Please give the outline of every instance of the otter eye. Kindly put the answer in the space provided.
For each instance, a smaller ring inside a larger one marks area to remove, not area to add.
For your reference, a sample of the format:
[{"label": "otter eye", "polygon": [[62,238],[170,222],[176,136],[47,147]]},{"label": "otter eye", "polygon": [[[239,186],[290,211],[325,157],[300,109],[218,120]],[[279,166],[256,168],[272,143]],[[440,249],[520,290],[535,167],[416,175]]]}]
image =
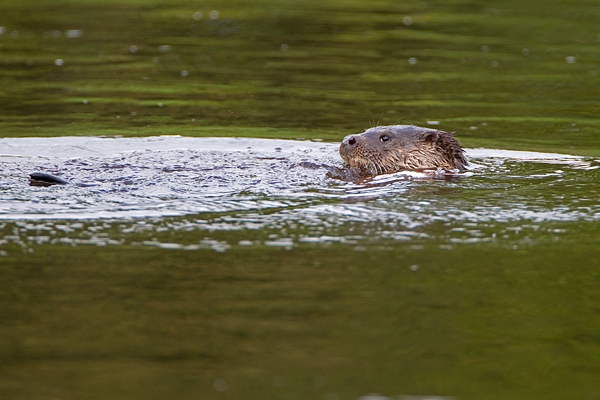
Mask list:
[{"label": "otter eye", "polygon": [[391,139],[390,136],[386,135],[382,135],[380,138],[380,139],[382,142],[386,142],[390,140]]}]

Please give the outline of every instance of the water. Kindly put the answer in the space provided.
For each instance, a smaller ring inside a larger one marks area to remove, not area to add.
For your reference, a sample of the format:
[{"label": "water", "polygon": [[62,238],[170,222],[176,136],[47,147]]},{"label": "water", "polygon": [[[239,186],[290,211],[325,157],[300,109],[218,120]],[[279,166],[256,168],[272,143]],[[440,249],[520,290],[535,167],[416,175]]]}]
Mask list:
[{"label": "water", "polygon": [[[8,139],[0,141],[3,168],[0,219],[19,222],[31,230],[53,231],[54,243],[64,239],[51,227],[55,219],[62,227],[68,219],[77,229],[65,229],[88,236],[80,220],[123,221],[126,225],[133,219],[155,218],[154,229],[169,230],[191,229],[212,232],[271,230],[278,239],[266,242],[287,247],[306,242],[356,242],[380,239],[406,240],[431,236],[431,226],[440,222],[453,227],[435,238],[455,243],[487,241],[497,238],[488,228],[499,223],[533,224],[529,230],[544,222],[596,221],[600,215],[595,199],[589,196],[595,192],[594,182],[598,166],[594,159],[558,154],[482,149],[466,150],[472,165],[468,172],[444,179],[423,173],[405,172],[352,182],[331,175],[332,170],[343,170],[344,166],[337,152],[338,144],[304,141],[227,138],[193,138],[165,136],[133,139],[75,137]],[[27,183],[28,172],[51,172],[69,180],[70,186],[30,187]],[[340,230],[351,230],[352,234],[340,234]],[[137,222],[124,230],[135,230]],[[290,236],[279,237],[282,230]]]},{"label": "water", "polygon": [[[0,390],[5,398],[238,399],[463,399],[600,398],[599,367],[598,156],[598,7],[592,2],[517,2],[306,0],[302,2],[264,0],[207,2],[112,0],[41,2],[0,2]],[[406,172],[353,183],[327,174],[342,166],[336,147],[345,135],[396,122],[451,130],[466,148],[474,168],[450,180]],[[71,181],[69,186],[29,187],[27,177],[33,171],[49,172]]]}]

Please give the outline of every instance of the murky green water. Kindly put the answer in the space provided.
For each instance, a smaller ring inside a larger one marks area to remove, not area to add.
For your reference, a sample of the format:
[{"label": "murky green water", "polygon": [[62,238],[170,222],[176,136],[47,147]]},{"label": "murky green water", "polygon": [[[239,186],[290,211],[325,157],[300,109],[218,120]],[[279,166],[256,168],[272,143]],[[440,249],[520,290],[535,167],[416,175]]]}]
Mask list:
[{"label": "murky green water", "polygon": [[[311,162],[339,166],[334,144],[315,142],[260,142],[250,139],[232,153],[215,146],[234,142],[176,138],[117,140],[99,145],[65,139],[0,140],[0,397],[13,399],[222,399],[356,399],[374,392],[388,398],[433,395],[463,399],[600,398],[600,290],[598,177],[596,157],[600,155],[598,82],[600,69],[600,6],[594,2],[362,1],[93,1],[0,1],[0,136],[5,138],[77,136],[140,137],[167,135],[323,140],[330,143],[375,124],[427,124],[454,131],[465,146],[561,153],[585,157],[522,156],[495,150],[469,150],[478,167],[454,182],[396,177],[358,185],[328,178],[324,170],[304,165]],[[69,187],[29,188],[26,175],[35,169],[61,173],[77,184]]]}]

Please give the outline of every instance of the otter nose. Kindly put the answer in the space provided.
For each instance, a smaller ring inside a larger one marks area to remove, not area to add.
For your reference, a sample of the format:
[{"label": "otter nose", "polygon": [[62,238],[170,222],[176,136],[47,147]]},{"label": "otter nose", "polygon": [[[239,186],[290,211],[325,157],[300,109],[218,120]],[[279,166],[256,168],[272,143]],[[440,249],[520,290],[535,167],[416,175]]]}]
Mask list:
[{"label": "otter nose", "polygon": [[348,136],[344,141],[347,145],[354,146],[356,143],[356,138],[353,136]]}]

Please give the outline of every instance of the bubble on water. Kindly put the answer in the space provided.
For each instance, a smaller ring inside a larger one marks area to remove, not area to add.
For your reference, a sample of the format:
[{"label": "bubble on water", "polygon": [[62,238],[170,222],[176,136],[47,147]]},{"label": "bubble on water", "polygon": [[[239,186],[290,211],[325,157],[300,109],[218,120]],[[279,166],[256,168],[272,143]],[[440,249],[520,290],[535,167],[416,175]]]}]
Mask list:
[{"label": "bubble on water", "polygon": [[2,35],[6,32],[6,28],[1,26],[0,27],[0,35]]},{"label": "bubble on water", "polygon": [[172,50],[172,46],[168,45],[160,45],[158,49],[159,51],[164,53],[169,52]]},{"label": "bubble on water", "polygon": [[414,272],[418,270],[419,270],[419,265],[414,264],[410,266],[409,269]]},{"label": "bubble on water", "polygon": [[204,239],[199,242],[199,248],[203,248],[210,249],[217,252],[224,252],[230,249],[231,247],[227,242],[216,240],[208,239]]},{"label": "bubble on water", "polygon": [[484,52],[489,52],[489,47],[487,45],[483,45],[482,47],[481,45],[481,51]]},{"label": "bubble on water", "polygon": [[160,57],[154,57],[152,61],[155,64],[159,64],[160,62]]},{"label": "bubble on water", "polygon": [[158,107],[163,107],[163,103],[161,102],[159,102],[158,105]]},{"label": "bubble on water", "polygon": [[187,77],[189,73],[188,72],[187,70],[182,70],[180,73],[181,76],[183,77]]},{"label": "bubble on water", "polygon": [[129,48],[129,52],[132,53],[132,54],[137,52],[138,50],[138,46],[134,45],[131,45]]},{"label": "bubble on water", "polygon": [[409,64],[414,65],[418,62],[417,58],[413,57],[412,57],[408,59]]},{"label": "bubble on water", "polygon": [[440,123],[440,121],[432,120],[430,120],[425,122],[429,125],[439,125]]},{"label": "bubble on water", "polygon": [[63,59],[56,59],[54,62],[55,66],[62,66],[64,63]]},{"label": "bubble on water", "polygon": [[290,47],[286,44],[282,44],[280,48],[281,48],[282,51],[287,51],[289,48]]},{"label": "bubble on water", "polygon": [[403,18],[403,24],[406,26],[411,26],[413,22],[411,17],[409,16],[407,16]]},{"label": "bubble on water", "polygon": [[569,57],[565,57],[567,58],[565,59],[567,63],[572,64],[576,62],[576,57],[574,56],[567,56]]},{"label": "bubble on water", "polygon": [[68,38],[78,38],[82,36],[83,35],[83,31],[79,29],[73,29],[65,31],[65,36]]},{"label": "bubble on water", "polygon": [[499,66],[499,62],[497,60],[493,60],[491,63],[491,66],[494,67],[494,68]]},{"label": "bubble on water", "polygon": [[530,54],[530,50],[527,48],[523,48],[521,51],[523,55],[528,56]]},{"label": "bubble on water", "polygon": [[88,100],[83,100],[83,104],[88,104]]},{"label": "bubble on water", "polygon": [[265,246],[277,247],[281,247],[289,250],[293,248],[294,244],[294,242],[292,238],[277,238],[279,239],[272,240],[268,240],[264,242]]},{"label": "bubble on water", "polygon": [[196,21],[198,21],[202,19],[203,17],[203,13],[199,11],[193,13],[192,18]]},{"label": "bubble on water", "polygon": [[173,250],[182,249],[184,246],[180,244],[176,243],[157,243],[156,246],[163,249],[169,249]]},{"label": "bubble on water", "polygon": [[220,14],[220,12],[216,10],[212,10],[211,12],[210,10],[209,17],[213,20],[215,20],[219,18]]}]

